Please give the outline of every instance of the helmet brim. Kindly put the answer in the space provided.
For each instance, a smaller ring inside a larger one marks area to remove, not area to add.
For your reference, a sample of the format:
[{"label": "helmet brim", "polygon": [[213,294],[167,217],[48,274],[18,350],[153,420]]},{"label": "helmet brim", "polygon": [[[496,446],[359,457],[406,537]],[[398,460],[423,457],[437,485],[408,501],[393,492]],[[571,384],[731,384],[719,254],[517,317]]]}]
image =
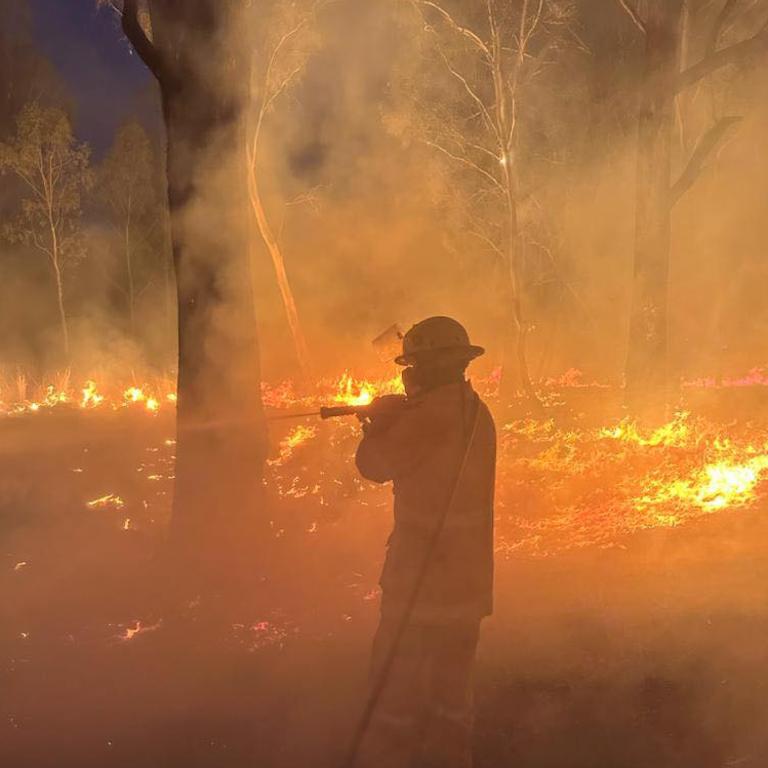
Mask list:
[{"label": "helmet brim", "polygon": [[410,366],[415,364],[420,359],[438,359],[451,353],[461,353],[461,357],[465,358],[468,362],[477,358],[485,353],[485,349],[477,345],[462,346],[458,346],[440,347],[424,350],[418,353],[406,354],[399,355],[394,361],[397,365],[404,366]]}]

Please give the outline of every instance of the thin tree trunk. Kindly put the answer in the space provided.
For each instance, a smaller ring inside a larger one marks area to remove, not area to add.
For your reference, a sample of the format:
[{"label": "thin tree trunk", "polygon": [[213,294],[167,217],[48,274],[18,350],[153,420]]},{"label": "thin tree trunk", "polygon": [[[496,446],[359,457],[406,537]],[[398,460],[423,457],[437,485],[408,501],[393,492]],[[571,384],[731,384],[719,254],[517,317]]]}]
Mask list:
[{"label": "thin tree trunk", "polygon": [[65,356],[68,361],[70,353],[70,349],[68,325],[64,302],[63,279],[60,262],[58,233],[54,220],[51,202],[49,198],[48,205],[48,220],[51,238],[51,250],[50,254],[51,262],[54,274],[57,298],[57,304],[62,335],[63,348]]},{"label": "thin tree trunk", "polygon": [[273,232],[265,212],[257,180],[255,176],[255,170],[252,166],[249,173],[249,190],[252,209],[259,233],[270,255],[274,267],[278,285],[296,352],[299,365],[303,376],[309,378],[311,367],[308,347],[301,325],[294,295],[287,274],[282,249]]},{"label": "thin tree trunk", "polygon": [[62,334],[63,347],[66,358],[69,358],[70,352],[70,346],[68,324],[64,302],[63,279],[60,267],[55,257],[52,261],[55,279],[57,298],[57,303],[60,321],[60,325]]},{"label": "thin tree trunk", "polygon": [[124,241],[128,295],[129,318],[131,333],[135,335],[135,305],[134,282],[131,247],[130,234],[131,216],[129,211],[124,230]]},{"label": "thin tree trunk", "polygon": [[510,187],[512,180],[510,171],[505,166],[504,175],[506,186],[507,227],[508,225],[505,276],[507,287],[507,301],[509,309],[509,336],[505,344],[502,385],[502,395],[508,398],[512,396],[515,387],[518,383],[532,404],[541,405],[531,380],[527,357],[527,329],[524,321],[522,307],[520,263],[520,242],[517,209],[517,204]]},{"label": "thin tree trunk", "polygon": [[[541,405],[530,378],[527,356],[527,329],[523,318],[520,241],[516,186],[512,165],[514,161],[515,117],[510,112],[510,99],[513,114],[519,77],[525,53],[524,46],[525,29],[528,13],[528,0],[524,0],[521,10],[521,24],[518,37],[519,50],[514,59],[511,76],[506,78],[503,68],[504,48],[492,4],[488,6],[492,28],[493,78],[495,101],[495,127],[501,160],[502,182],[506,212],[507,239],[505,273],[507,293],[506,299],[509,310],[508,335],[505,339],[501,391],[503,399],[511,399],[518,383],[531,404],[538,410]],[[513,370],[517,377],[510,375]]]}]

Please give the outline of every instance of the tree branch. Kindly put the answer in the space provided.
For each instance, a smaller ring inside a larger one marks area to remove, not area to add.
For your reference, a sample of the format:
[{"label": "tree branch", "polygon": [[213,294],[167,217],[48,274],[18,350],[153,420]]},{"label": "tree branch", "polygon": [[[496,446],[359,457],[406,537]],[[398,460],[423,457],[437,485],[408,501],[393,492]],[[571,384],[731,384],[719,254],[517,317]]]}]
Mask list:
[{"label": "tree branch", "polygon": [[437,49],[447,69],[452,76],[461,83],[467,93],[478,107],[489,130],[494,134],[500,146],[502,143],[502,138],[498,131],[497,125],[495,125],[485,104],[478,94],[471,86],[466,78],[452,66],[446,55],[438,44]]},{"label": "tree branch", "polygon": [[503,250],[490,238],[481,232],[474,230],[469,230],[469,234],[477,238],[487,245],[496,255],[502,262],[505,257]]},{"label": "tree branch", "polygon": [[531,22],[528,26],[523,37],[520,42],[520,45],[523,51],[527,50],[528,44],[535,34],[541,20],[544,4],[544,0],[539,0],[537,9]]},{"label": "tree branch", "polygon": [[136,52],[158,81],[162,81],[166,74],[164,62],[159,50],[149,39],[141,25],[138,14],[138,0],[125,0],[122,16],[122,28],[124,33]]},{"label": "tree branch", "polygon": [[630,0],[617,0],[618,3],[629,17],[633,23],[643,35],[647,34],[647,27],[645,22],[641,17],[636,9],[631,5]]},{"label": "tree branch", "polygon": [[704,170],[708,159],[721,144],[731,128],[740,122],[742,118],[738,116],[728,116],[720,119],[707,131],[697,144],[683,172],[670,190],[670,207],[674,206],[680,199],[694,184]]},{"label": "tree branch", "polygon": [[705,48],[705,58],[712,54],[716,51],[717,45],[726,23],[730,15],[738,0],[725,0],[724,4],[721,9],[711,29]]},{"label": "tree branch", "polygon": [[500,183],[494,176],[472,161],[467,158],[456,154],[434,141],[425,140],[425,144],[439,151],[455,161],[480,174],[492,183],[500,192],[505,191]]},{"label": "tree branch", "polygon": [[305,65],[301,64],[292,69],[285,77],[274,89],[264,103],[264,113],[267,114],[272,104],[291,83],[304,67]]},{"label": "tree branch", "polygon": [[675,92],[679,92],[693,85],[703,78],[719,69],[732,64],[736,64],[751,56],[762,52],[768,49],[768,22],[766,22],[754,36],[745,40],[714,52],[704,57],[701,61],[682,72],[678,77],[675,86]]},{"label": "tree branch", "polygon": [[487,46],[478,35],[469,29],[458,24],[452,16],[448,12],[435,2],[428,0],[415,0],[416,4],[429,7],[436,11],[451,28],[471,41],[474,46],[480,50],[490,59],[490,52]]}]

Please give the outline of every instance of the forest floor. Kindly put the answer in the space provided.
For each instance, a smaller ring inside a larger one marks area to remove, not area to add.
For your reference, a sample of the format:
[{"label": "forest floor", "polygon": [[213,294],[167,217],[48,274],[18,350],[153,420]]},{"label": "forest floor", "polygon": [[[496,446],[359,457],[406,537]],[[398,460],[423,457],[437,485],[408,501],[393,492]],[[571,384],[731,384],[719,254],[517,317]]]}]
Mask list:
[{"label": "forest floor", "polygon": [[[365,690],[368,649],[377,618],[376,582],[391,521],[390,490],[360,482],[351,463],[357,427],[348,423],[280,427],[268,474],[271,513],[270,542],[255,555],[253,579],[237,611],[192,605],[172,615],[166,610],[159,554],[170,507],[174,451],[172,415],[83,411],[62,408],[0,420],[0,764],[9,768],[145,766],[337,766]],[[746,497],[721,505],[691,488],[672,500],[659,490],[673,465],[683,478],[696,476],[696,462],[712,460],[704,422],[688,421],[689,437],[623,443],[592,426],[616,421],[613,415],[579,402],[559,421],[544,423],[500,417],[496,614],[484,624],[477,676],[476,764],[482,768],[706,768],[768,765],[768,503],[762,479]],[[753,463],[752,437],[765,438],[753,398],[729,408],[726,428]]]}]

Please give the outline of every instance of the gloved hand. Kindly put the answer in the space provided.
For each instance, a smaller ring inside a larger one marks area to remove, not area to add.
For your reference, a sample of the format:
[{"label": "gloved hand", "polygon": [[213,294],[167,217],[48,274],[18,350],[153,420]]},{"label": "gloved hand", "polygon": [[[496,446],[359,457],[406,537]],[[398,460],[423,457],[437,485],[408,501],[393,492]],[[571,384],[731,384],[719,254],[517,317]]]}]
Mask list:
[{"label": "gloved hand", "polygon": [[384,395],[374,399],[368,407],[365,414],[358,415],[359,420],[363,423],[363,431],[367,434],[387,429],[399,418],[405,407],[407,400],[404,395]]}]

